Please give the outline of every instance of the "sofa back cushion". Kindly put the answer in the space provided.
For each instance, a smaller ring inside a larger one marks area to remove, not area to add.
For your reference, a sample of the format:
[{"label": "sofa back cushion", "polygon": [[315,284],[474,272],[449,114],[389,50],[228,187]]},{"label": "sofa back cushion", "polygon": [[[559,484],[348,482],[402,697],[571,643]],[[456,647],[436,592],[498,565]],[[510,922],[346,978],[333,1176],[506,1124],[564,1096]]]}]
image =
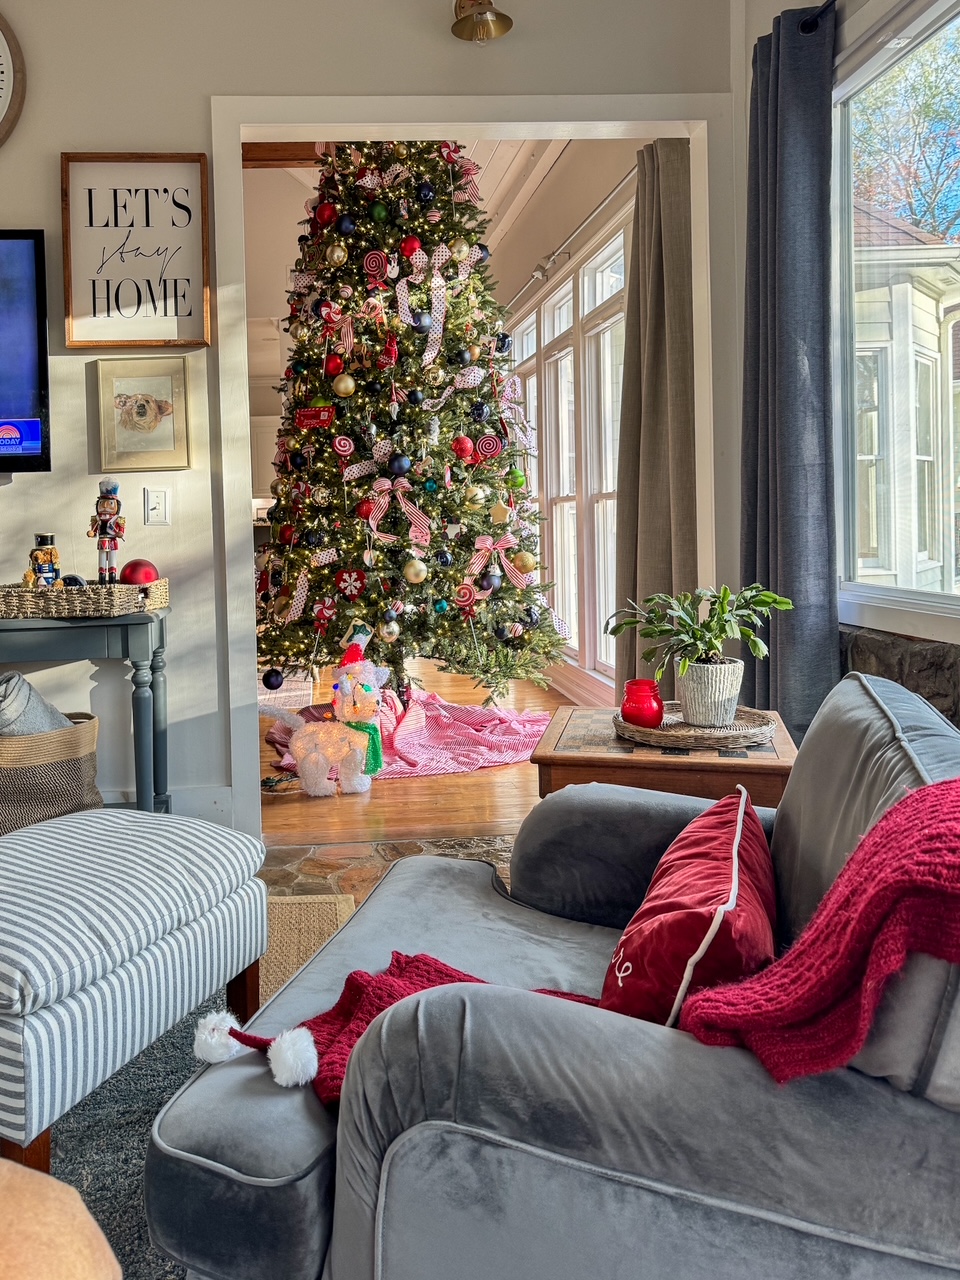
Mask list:
[{"label": "sofa back cushion", "polygon": [[[852,672],[828,695],[806,734],[778,810],[771,846],[778,888],[778,920],[781,946],[789,945],[800,933],[860,840],[893,804],[920,786],[960,776],[960,732],[925,700],[886,679]],[[955,967],[925,955],[914,955],[883,997],[868,1043],[852,1064],[867,1074],[884,1077],[899,1088],[960,1111],[960,1004],[953,1005],[960,975]]]}]

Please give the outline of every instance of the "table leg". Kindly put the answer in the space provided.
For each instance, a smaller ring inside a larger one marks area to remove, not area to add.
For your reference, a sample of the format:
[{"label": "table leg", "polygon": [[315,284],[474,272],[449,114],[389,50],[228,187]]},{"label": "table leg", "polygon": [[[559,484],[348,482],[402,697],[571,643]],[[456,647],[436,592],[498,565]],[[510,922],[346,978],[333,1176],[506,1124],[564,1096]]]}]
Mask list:
[{"label": "table leg", "polygon": [[154,755],[153,748],[153,698],[151,686],[152,680],[150,660],[130,659],[133,670],[133,727],[136,785],[136,806],[138,810],[153,812]]},{"label": "table leg", "polygon": [[155,649],[151,663],[153,706],[153,784],[155,807],[159,804],[165,811],[169,808],[168,782],[167,733],[167,681],[165,670],[164,647],[159,646]]}]

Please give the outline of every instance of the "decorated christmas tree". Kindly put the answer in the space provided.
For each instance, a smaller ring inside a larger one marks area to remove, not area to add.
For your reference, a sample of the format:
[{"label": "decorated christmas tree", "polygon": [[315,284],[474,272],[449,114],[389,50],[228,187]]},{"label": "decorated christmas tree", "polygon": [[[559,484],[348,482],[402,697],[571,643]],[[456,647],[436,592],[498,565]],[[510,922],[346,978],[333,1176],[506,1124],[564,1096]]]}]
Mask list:
[{"label": "decorated christmas tree", "polygon": [[444,669],[469,675],[496,694],[514,677],[544,683],[543,670],[559,657],[567,630],[546,603],[539,574],[538,512],[527,491],[526,460],[534,442],[520,402],[519,381],[509,375],[510,338],[491,290],[475,165],[455,144],[432,142],[331,144],[320,157],[318,191],[301,234],[287,326],[294,344],[282,386],[282,423],[278,434],[270,541],[258,557],[259,649],[266,687],[278,688],[285,674],[336,664],[350,641],[366,642],[368,657],[393,669],[399,691],[405,688],[404,661],[413,655],[436,659]]}]

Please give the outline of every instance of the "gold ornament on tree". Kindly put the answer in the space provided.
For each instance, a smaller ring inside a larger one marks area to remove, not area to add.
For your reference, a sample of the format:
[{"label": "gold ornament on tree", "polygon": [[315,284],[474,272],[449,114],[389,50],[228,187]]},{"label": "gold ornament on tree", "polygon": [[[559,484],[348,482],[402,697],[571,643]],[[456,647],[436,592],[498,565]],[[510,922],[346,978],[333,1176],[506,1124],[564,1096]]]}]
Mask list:
[{"label": "gold ornament on tree", "polygon": [[489,499],[489,492],[484,486],[469,486],[466,491],[464,499],[466,508],[472,511],[479,511],[484,507]]},{"label": "gold ornament on tree", "polygon": [[347,398],[353,395],[356,390],[356,382],[350,374],[342,373],[333,380],[332,386],[334,392],[338,397]]},{"label": "gold ornament on tree", "polygon": [[444,381],[444,373],[442,369],[436,365],[432,365],[426,371],[424,376],[428,384],[434,387],[440,386]]},{"label": "gold ornament on tree", "polygon": [[419,584],[425,580],[428,572],[427,567],[421,560],[414,558],[407,561],[403,567],[403,575],[407,582],[414,584]]},{"label": "gold ornament on tree", "polygon": [[347,261],[349,256],[347,248],[342,243],[336,242],[328,246],[325,253],[326,260],[329,265],[336,267],[343,266]]},{"label": "gold ornament on tree", "polygon": [[454,261],[459,262],[465,261],[470,252],[470,246],[467,240],[462,237],[458,237],[452,241],[449,247],[451,255]]},{"label": "gold ornament on tree", "polygon": [[520,551],[513,556],[512,563],[519,572],[525,574],[532,572],[536,566],[536,559],[534,555],[527,551]]}]

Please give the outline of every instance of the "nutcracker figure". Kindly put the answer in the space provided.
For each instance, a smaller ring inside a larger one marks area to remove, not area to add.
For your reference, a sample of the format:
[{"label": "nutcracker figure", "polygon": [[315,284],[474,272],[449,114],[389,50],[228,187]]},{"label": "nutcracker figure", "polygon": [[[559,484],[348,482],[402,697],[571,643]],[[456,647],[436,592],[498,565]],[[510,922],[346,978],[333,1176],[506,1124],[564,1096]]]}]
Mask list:
[{"label": "nutcracker figure", "polygon": [[98,580],[100,585],[115,585],[117,581],[117,553],[120,541],[124,539],[125,529],[125,519],[120,515],[121,505],[118,495],[119,482],[112,478],[106,478],[99,483],[99,496],[87,535],[92,538],[97,538],[98,560]]},{"label": "nutcracker figure", "polygon": [[34,534],[35,547],[29,554],[30,566],[24,575],[23,585],[27,587],[43,588],[50,587],[64,589],[61,581],[60,558],[55,543],[55,536],[51,534]]}]

